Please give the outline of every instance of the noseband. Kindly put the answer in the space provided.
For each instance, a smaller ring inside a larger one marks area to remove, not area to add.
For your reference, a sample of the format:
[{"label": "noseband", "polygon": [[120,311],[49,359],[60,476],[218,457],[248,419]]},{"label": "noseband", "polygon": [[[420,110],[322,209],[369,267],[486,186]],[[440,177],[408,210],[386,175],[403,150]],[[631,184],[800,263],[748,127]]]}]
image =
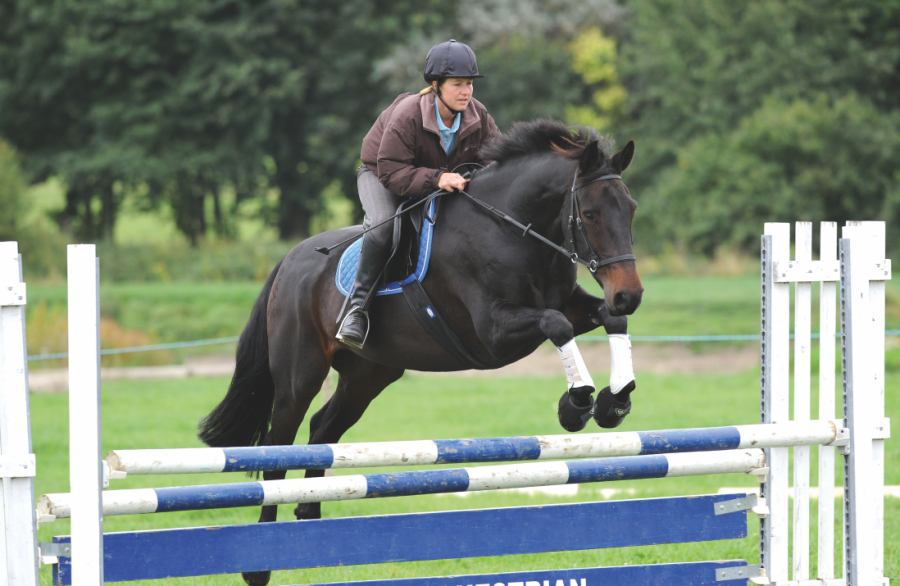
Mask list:
[{"label": "noseband", "polygon": [[[593,183],[606,180],[621,179],[620,174],[607,174],[576,186],[577,176],[577,169],[573,181],[573,185],[570,192],[571,198],[571,206],[568,222],[567,251],[573,263],[579,262],[587,266],[592,273],[602,267],[625,261],[635,261],[637,257],[633,254],[620,255],[602,260],[588,239],[581,218],[581,212],[577,192],[581,188]],[[593,259],[586,261],[578,257],[574,236],[576,226]]]}]

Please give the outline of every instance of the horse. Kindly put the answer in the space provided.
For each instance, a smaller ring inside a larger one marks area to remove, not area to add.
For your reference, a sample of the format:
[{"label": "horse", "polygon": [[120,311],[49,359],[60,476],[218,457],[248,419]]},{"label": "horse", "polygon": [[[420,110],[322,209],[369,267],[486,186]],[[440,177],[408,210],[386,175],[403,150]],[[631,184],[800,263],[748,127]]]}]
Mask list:
[{"label": "horse", "polygon": [[[433,237],[432,261],[422,287],[468,351],[489,368],[499,368],[528,356],[548,339],[558,347],[603,324],[609,332],[625,332],[627,317],[639,307],[643,290],[632,252],[632,222],[637,206],[620,177],[633,160],[634,142],[613,155],[612,141],[588,128],[572,127],[548,119],[516,124],[482,151],[482,158],[493,162],[473,176],[466,193],[529,225],[531,231],[562,245],[567,236],[577,255],[612,260],[594,263],[592,276],[604,288],[605,300],[591,295],[577,284],[576,255],[564,255],[455,193],[443,195]],[[400,295],[378,296],[370,311],[371,333],[363,349],[346,348],[335,339],[343,298],[334,283],[339,255],[321,255],[314,249],[333,245],[363,230],[356,226],[322,233],[300,242],[278,263],[266,281],[237,345],[235,373],[223,401],[199,423],[199,438],[209,446],[291,445],[312,401],[332,368],[340,374],[333,396],[310,420],[309,444],[335,443],[359,420],[372,400],[408,369],[423,371],[455,371],[470,368],[427,334]],[[300,504],[294,511],[297,519],[321,519],[320,503]],[[244,573],[244,580],[252,586],[265,586],[270,572]],[[566,232],[575,196],[581,236]],[[276,521],[277,506],[264,506],[258,522]],[[286,471],[266,471],[264,480],[284,479]],[[305,477],[324,477],[324,470],[306,470]]]}]

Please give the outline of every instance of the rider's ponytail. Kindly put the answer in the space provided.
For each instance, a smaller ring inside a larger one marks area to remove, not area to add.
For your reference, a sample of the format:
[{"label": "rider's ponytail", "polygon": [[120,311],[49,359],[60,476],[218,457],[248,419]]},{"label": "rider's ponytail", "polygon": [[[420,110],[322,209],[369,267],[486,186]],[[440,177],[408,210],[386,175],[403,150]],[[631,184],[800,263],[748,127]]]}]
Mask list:
[{"label": "rider's ponytail", "polygon": [[422,96],[426,95],[434,90],[432,86],[428,86],[430,87],[425,88],[419,92],[419,95]]}]

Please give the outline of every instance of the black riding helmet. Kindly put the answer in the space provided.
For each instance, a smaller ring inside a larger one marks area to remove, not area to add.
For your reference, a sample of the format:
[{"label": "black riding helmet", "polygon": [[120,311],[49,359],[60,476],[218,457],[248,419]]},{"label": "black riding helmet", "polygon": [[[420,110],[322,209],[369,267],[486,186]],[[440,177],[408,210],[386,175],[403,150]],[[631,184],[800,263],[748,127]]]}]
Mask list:
[{"label": "black riding helmet", "polygon": [[447,78],[478,78],[485,77],[478,72],[475,54],[468,45],[458,42],[454,39],[434,46],[428,53],[424,70],[424,80],[430,84],[434,81],[438,82],[437,96],[448,110],[454,114],[458,114],[460,112],[450,107],[443,99],[439,87],[443,80]]},{"label": "black riding helmet", "polygon": [[475,54],[468,45],[452,40],[435,45],[427,54],[424,72],[424,80],[429,83],[451,77],[458,78],[476,78],[485,77],[478,72]]}]

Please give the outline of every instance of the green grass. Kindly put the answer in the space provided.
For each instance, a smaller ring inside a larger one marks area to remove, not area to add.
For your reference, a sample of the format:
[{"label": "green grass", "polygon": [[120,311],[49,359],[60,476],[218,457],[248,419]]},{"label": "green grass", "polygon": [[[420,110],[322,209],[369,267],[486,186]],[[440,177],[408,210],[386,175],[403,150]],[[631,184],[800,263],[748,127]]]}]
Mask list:
[{"label": "green grass", "polygon": [[[555,416],[556,402],[564,384],[564,377],[519,379],[461,378],[408,375],[375,400],[363,419],[345,435],[344,441],[378,441],[561,433]],[[742,558],[754,561],[758,555],[758,524],[750,517],[748,539],[718,542],[517,556],[275,572],[273,584],[289,584],[502,571]],[[228,383],[222,379],[188,379],[172,381],[114,382],[104,383],[103,406],[104,449],[190,447],[200,445],[194,434],[197,420],[220,400]],[[733,375],[666,376],[641,374],[633,414],[625,421],[622,431],[754,423],[758,421],[758,372]],[[332,517],[583,501],[602,498],[601,488],[633,489],[636,498],[713,493],[723,486],[753,486],[756,480],[740,475],[729,475],[582,485],[576,497],[568,498],[501,493],[477,493],[464,498],[442,495],[327,503],[323,505],[324,516]],[[68,484],[67,395],[32,395],[34,449],[38,459],[37,494],[66,491]],[[106,531],[256,522],[258,508],[110,517],[105,520]],[[247,481],[243,474],[136,477],[114,482],[113,489]],[[886,576],[900,577],[900,499],[886,500]],[[900,449],[895,442],[887,442],[886,484],[900,484]],[[887,376],[887,416],[900,417],[900,376]],[[164,581],[173,584],[241,584],[234,575]],[[69,532],[67,521],[41,526],[40,541]],[[281,506],[279,519],[292,519],[292,506]],[[298,443],[304,443],[309,430],[304,423],[298,435]],[[42,570],[41,584],[50,584],[49,567]],[[338,474],[366,473],[372,470],[338,470]]]},{"label": "green grass", "polygon": [[[255,282],[230,282],[207,284],[183,283],[118,283],[101,285],[101,311],[103,315],[111,317],[124,327],[150,333],[163,342],[174,342],[239,335],[249,317],[252,307],[263,285]],[[29,307],[35,307],[44,301],[48,307],[66,306],[67,290],[65,285],[39,285],[28,287]]]},{"label": "green grass", "polygon": [[[196,283],[173,282],[169,283],[101,283],[101,311],[126,327],[156,334],[163,341],[178,341],[239,334],[262,287],[259,282],[230,282]],[[641,307],[629,320],[629,332],[633,335],[689,335],[756,334],[759,330],[759,283],[757,277],[716,277],[653,276],[643,279],[645,291]],[[34,306],[43,301],[50,306],[66,304],[66,285],[29,284],[29,305]],[[893,282],[889,288],[887,325],[889,329],[900,328],[900,287],[896,294]],[[581,282],[592,294],[603,295],[595,281],[582,278]],[[818,289],[814,288],[813,316],[817,316]]]}]

